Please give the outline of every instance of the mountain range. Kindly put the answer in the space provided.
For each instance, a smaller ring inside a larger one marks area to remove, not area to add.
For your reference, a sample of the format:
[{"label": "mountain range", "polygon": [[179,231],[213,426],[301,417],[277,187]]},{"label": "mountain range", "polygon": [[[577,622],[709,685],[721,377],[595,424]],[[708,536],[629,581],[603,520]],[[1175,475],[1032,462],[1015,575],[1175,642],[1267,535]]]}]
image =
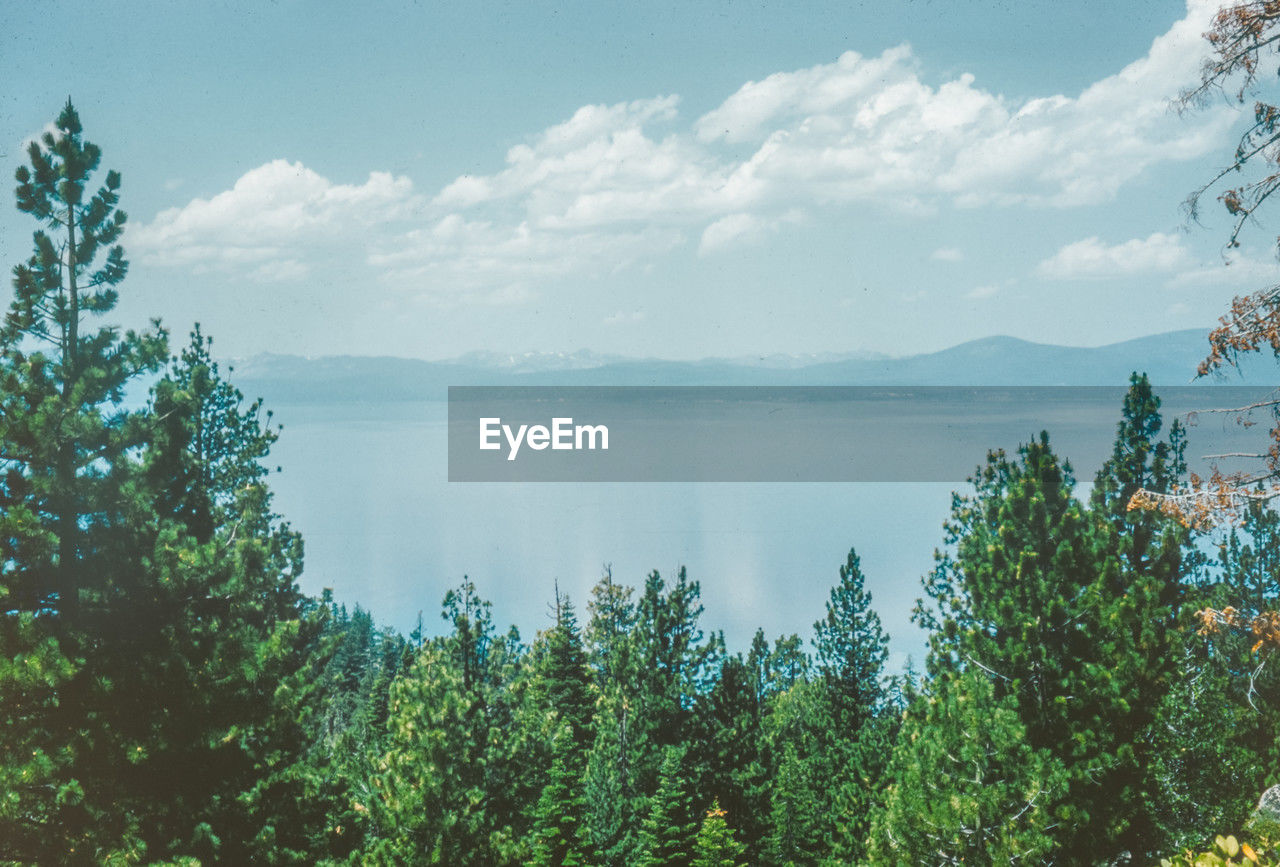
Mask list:
[{"label": "mountain range", "polygon": [[[1156,386],[1189,385],[1208,347],[1204,330],[1194,329],[1154,335],[1097,347],[1075,347],[1036,343],[1002,335],[979,339],[936,352],[894,358],[870,353],[752,356],[685,361],[638,359],[592,353],[474,353],[445,361],[366,356],[330,356],[310,358],[265,353],[234,362],[234,381],[248,395],[265,397],[269,403],[315,403],[445,399],[448,386],[473,385],[644,385],[673,386],[696,385],[909,385],[914,386],[1125,385],[1132,371],[1146,372]],[[1194,382],[1265,385],[1277,380],[1276,361],[1261,353],[1222,376],[1201,379]]]}]

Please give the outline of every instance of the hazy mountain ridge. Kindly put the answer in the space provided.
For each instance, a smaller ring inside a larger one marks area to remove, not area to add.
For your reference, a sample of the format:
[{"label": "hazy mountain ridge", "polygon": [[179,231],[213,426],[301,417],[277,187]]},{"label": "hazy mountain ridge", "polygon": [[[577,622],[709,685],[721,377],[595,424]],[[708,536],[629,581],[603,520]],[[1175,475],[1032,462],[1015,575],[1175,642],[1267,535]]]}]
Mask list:
[{"label": "hazy mountain ridge", "polygon": [[[826,360],[828,356],[766,356],[690,361],[627,358],[591,353],[473,353],[445,362],[374,356],[332,356],[312,358],[267,353],[233,363],[235,380],[247,394],[287,403],[444,399],[450,385],[915,385],[919,386],[1032,385],[1124,385],[1133,370],[1147,372],[1156,385],[1186,385],[1194,379],[1196,367],[1208,350],[1205,331],[1194,329],[1149,336],[1098,347],[1072,347],[1035,343],[1002,335],[976,340],[936,352],[895,358],[856,352]],[[1222,378],[1196,381],[1201,383],[1268,384],[1277,378],[1276,362],[1268,355],[1248,358],[1242,374],[1232,371]]]}]

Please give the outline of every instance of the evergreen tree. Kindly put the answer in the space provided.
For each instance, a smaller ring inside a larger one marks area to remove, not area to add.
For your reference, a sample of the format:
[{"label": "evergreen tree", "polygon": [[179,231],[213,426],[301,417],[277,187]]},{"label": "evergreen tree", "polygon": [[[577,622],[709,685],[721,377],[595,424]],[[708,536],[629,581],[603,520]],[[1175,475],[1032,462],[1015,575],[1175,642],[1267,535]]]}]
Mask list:
[{"label": "evergreen tree", "polygon": [[861,860],[867,825],[891,745],[893,724],[883,670],[887,655],[887,637],[872,606],[856,552],[850,551],[826,607],[826,617],[814,624],[818,679],[791,687],[770,723],[779,761],[771,813],[773,826],[768,850],[779,863],[804,863],[831,856],[850,861]]},{"label": "evergreen tree", "polygon": [[851,550],[839,572],[839,582],[831,591],[825,618],[814,624],[817,669],[825,681],[835,723],[843,730],[855,730],[878,712],[885,698],[882,681],[887,654],[888,637],[882,630],[880,618],[872,608],[856,551]]},{"label": "evergreen tree", "polygon": [[[639,856],[640,826],[647,811],[647,799],[656,792],[663,753],[667,747],[706,742],[698,711],[700,697],[710,691],[722,652],[722,639],[704,636],[697,622],[702,612],[699,586],[682,568],[669,588],[658,573],[651,573],[637,602],[630,602],[631,591],[614,583],[610,574],[595,588],[590,606],[592,618],[587,630],[591,668],[597,680],[600,697],[596,713],[595,739],[588,760],[588,788],[592,833],[601,856],[608,864],[633,864]],[[699,755],[689,755],[686,770],[694,780],[706,775],[706,761]]]},{"label": "evergreen tree", "polygon": [[590,747],[594,705],[586,654],[579,631],[572,601],[556,592],[556,623],[547,636],[545,651],[536,680],[536,698],[544,707],[558,739],[560,729],[567,727],[570,748],[566,757],[575,769],[581,772],[585,751]]},{"label": "evergreen tree", "polygon": [[95,543],[113,520],[127,452],[141,443],[138,415],[121,409],[125,387],[136,378],[156,370],[165,360],[165,332],[119,334],[114,327],[89,328],[88,318],[111,312],[128,267],[120,241],[127,217],[117,207],[121,176],[110,170],[96,193],[86,193],[101,160],[100,148],[84,139],[78,114],[68,99],[52,130],[28,146],[29,165],[16,170],[18,208],[48,228],[33,233],[33,256],[13,269],[15,296],[0,330],[0,374],[8,499],[31,515],[27,522],[40,527],[44,542],[5,573],[9,600],[24,610],[54,610],[70,621],[97,575]]},{"label": "evergreen tree", "polygon": [[260,403],[245,405],[242,394],[223,379],[209,352],[209,341],[196,330],[191,343],[153,390],[150,443],[142,462],[141,487],[148,492],[147,507],[133,514],[128,544],[144,550],[142,566],[115,583],[107,602],[114,634],[99,647],[99,664],[112,670],[116,696],[106,720],[130,755],[131,768],[124,778],[142,816],[142,836],[152,854],[194,854],[209,862],[268,858],[277,862],[311,859],[325,820],[319,781],[301,761],[313,738],[307,718],[321,699],[325,610],[306,606],[295,584],[302,568],[302,539],[273,513],[263,462],[276,436],[262,417]]},{"label": "evergreen tree", "polygon": [[766,734],[775,766],[770,794],[769,830],[764,848],[769,864],[814,864],[833,851],[836,819],[831,791],[837,780],[830,765],[832,732],[826,728],[830,718],[824,710],[825,698],[821,681],[800,681],[774,699],[767,723]]},{"label": "evergreen tree", "polygon": [[[929,672],[939,696],[963,689],[963,673],[975,668],[991,677],[997,706],[1014,708],[1029,746],[1052,757],[1068,774],[1067,792],[1058,800],[1060,820],[1051,830],[1059,855],[1078,861],[1151,856],[1161,843],[1153,809],[1157,789],[1152,752],[1154,714],[1167,693],[1177,651],[1176,610],[1181,591],[1185,535],[1164,517],[1128,513],[1128,497],[1141,486],[1169,485],[1181,468],[1181,432],[1175,427],[1168,445],[1158,443],[1158,404],[1144,378],[1135,377],[1125,404],[1114,453],[1098,476],[1090,510],[1074,498],[1071,470],[1050,451],[1047,435],[1020,449],[1016,462],[994,453],[975,478],[976,496],[956,498],[947,538],[955,551],[943,555],[925,587],[934,607],[916,610],[921,622],[932,630]],[[899,739],[898,748],[929,755],[929,735],[922,731],[911,745]]]},{"label": "evergreen tree", "polygon": [[0,332],[0,426],[6,463],[3,487],[4,567],[5,635],[40,652],[14,651],[52,667],[21,728],[44,743],[41,789],[54,799],[54,808],[16,805],[40,837],[18,845],[60,860],[162,860],[194,855],[209,863],[313,860],[321,831],[314,780],[298,760],[306,748],[321,618],[307,616],[295,583],[301,568],[301,540],[272,513],[262,462],[275,436],[254,406],[222,379],[200,333],[155,388],[147,411],[121,409],[127,385],[159,367],[166,356],[164,332],[121,335],[111,327],[88,330],[88,317],[110,312],[127,267],[119,241],[126,219],[116,207],[120,176],[112,171],[92,197],[85,190],[101,156],[83,137],[78,117],[69,102],[52,131],[29,148],[31,167],[18,170],[18,206],[44,222],[53,234],[36,232],[34,256],[15,270],[16,297]]},{"label": "evergreen tree", "polygon": [[737,841],[732,830],[725,819],[726,813],[716,800],[703,821],[695,841],[695,852],[691,867],[744,867],[745,847]]},{"label": "evergreen tree", "polygon": [[[1158,817],[1166,837],[1166,850],[1206,845],[1213,829],[1243,828],[1261,792],[1280,781],[1280,676],[1251,634],[1222,629],[1203,636],[1187,626],[1180,633],[1184,640],[1173,686],[1157,713],[1160,724],[1153,727],[1159,784]],[[1280,607],[1280,513],[1260,503],[1252,503],[1222,543],[1216,561],[1204,567],[1204,581],[1189,590],[1191,596],[1184,605],[1184,622],[1192,620],[1190,612],[1204,608],[1237,610],[1247,617]]]},{"label": "evergreen tree", "polygon": [[980,669],[972,668],[938,677],[908,710],[891,763],[886,806],[876,814],[870,842],[870,860],[874,863],[920,864],[1021,863],[1050,863],[1057,849],[1059,805],[1066,792],[1069,777],[1061,762],[1046,749],[1030,745],[1013,696],[998,698],[990,675]]},{"label": "evergreen tree", "polygon": [[135,847],[129,823],[115,809],[114,774],[90,768],[89,754],[109,749],[89,709],[108,703],[103,694],[110,686],[96,664],[98,638],[86,632],[84,607],[100,622],[102,589],[126,568],[109,550],[113,529],[136,502],[130,453],[143,439],[139,415],[121,407],[127,385],[158,368],[165,356],[164,331],[120,334],[114,327],[91,328],[91,318],[111,312],[128,265],[119,242],[127,218],[117,207],[120,174],[110,170],[96,192],[89,191],[101,157],[100,148],[84,139],[79,116],[69,100],[51,130],[28,146],[29,163],[16,171],[18,209],[39,221],[30,258],[13,269],[14,298],[0,328],[0,603],[8,662],[0,667],[0,696],[4,696],[0,762],[18,774],[0,809],[0,859],[94,861],[100,852]]},{"label": "evergreen tree", "polygon": [[586,803],[583,795],[581,775],[572,769],[582,763],[577,748],[574,743],[570,726],[565,724],[553,744],[553,757],[548,781],[538,801],[533,832],[534,840],[531,864],[541,867],[573,867],[595,863],[586,822]]},{"label": "evergreen tree", "polygon": [[375,823],[380,839],[371,854],[382,863],[418,863],[460,865],[493,865],[513,862],[521,856],[520,840],[526,835],[524,801],[534,796],[513,787],[517,772],[508,734],[514,730],[519,700],[514,684],[519,680],[524,651],[514,630],[501,638],[494,633],[489,603],[478,597],[474,584],[465,579],[461,587],[446,594],[441,615],[454,627],[450,633],[425,645],[407,673],[392,685],[386,752],[379,762]]},{"label": "evergreen tree", "polygon": [[718,803],[726,806],[735,820],[733,824],[740,838],[755,851],[766,834],[769,809],[771,775],[765,750],[765,700],[753,682],[750,668],[739,655],[724,658],[718,680],[703,703],[703,726],[708,734],[702,751],[707,765],[701,791],[716,793]]},{"label": "evergreen tree", "polygon": [[698,828],[692,813],[691,797],[684,787],[684,752],[682,748],[671,746],[664,750],[657,790],[650,800],[649,812],[643,823],[640,838],[640,857],[637,863],[638,867],[690,867]]},{"label": "evergreen tree", "polygon": [[1186,473],[1184,430],[1175,419],[1166,441],[1160,438],[1163,423],[1158,400],[1145,374],[1134,373],[1125,397],[1113,452],[1096,476],[1089,501],[1094,518],[1111,530],[1098,532],[1102,547],[1097,558],[1106,563],[1093,590],[1098,599],[1094,638],[1100,656],[1115,676],[1100,680],[1095,688],[1108,691],[1099,703],[1105,706],[1098,722],[1112,740],[1110,767],[1097,779],[1107,793],[1104,803],[1111,808],[1116,850],[1151,859],[1168,847],[1156,816],[1162,807],[1153,748],[1161,734],[1157,713],[1173,686],[1172,680],[1183,646],[1180,618],[1186,575],[1196,568],[1198,556],[1189,545],[1189,531],[1175,520],[1157,512],[1129,507],[1137,491],[1169,493]]}]

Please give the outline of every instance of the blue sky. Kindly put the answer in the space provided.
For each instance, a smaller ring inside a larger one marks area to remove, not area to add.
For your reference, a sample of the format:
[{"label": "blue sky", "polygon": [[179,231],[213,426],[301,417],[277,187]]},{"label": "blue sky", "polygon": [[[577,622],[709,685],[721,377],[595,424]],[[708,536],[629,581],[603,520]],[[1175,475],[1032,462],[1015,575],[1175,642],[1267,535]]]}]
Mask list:
[{"label": "blue sky", "polygon": [[[1203,226],[1187,226],[1179,203],[1231,153],[1241,112],[1224,100],[1180,118],[1167,103],[1196,77],[1213,6],[1203,2],[709,2],[701,3],[220,3],[174,10],[167,5],[71,3],[7,6],[0,18],[0,155],[9,173],[20,163],[23,142],[51,121],[68,93],[109,166],[122,170],[131,267],[117,318],[133,326],[158,313],[178,333],[199,319],[222,353],[379,354],[441,359],[472,351],[594,351],[673,358],[791,353],[928,351],[994,333],[1082,346],[1213,323],[1231,298],[1280,278],[1266,227],[1251,233],[1229,268],[1222,259],[1227,221],[1210,207]],[[0,215],[0,250],[9,264],[27,255],[30,223],[8,207]]]}]

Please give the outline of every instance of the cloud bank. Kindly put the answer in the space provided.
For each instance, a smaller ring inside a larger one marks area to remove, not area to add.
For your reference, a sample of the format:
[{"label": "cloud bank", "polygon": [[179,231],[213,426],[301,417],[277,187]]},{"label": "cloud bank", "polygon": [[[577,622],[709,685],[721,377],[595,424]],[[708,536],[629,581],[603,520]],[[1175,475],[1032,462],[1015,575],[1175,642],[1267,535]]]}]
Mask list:
[{"label": "cloud bank", "polygon": [[[1128,183],[1155,165],[1194,158],[1219,149],[1235,113],[1222,107],[1182,119],[1169,112],[1169,98],[1198,78],[1202,33],[1214,6],[1190,0],[1187,15],[1154,41],[1145,56],[1072,96],[1050,95],[1015,103],[966,75],[930,84],[911,46],[903,44],[869,57],[850,51],[834,61],[745,83],[719,106],[690,122],[681,119],[677,95],[586,107],[512,148],[493,173],[460,175],[431,196],[417,194],[410,179],[374,171],[361,183],[335,183],[300,164],[278,159],[244,174],[230,190],[162,212],[131,235],[131,247],[150,264],[238,271],[262,281],[305,279],[319,259],[337,254],[362,262],[377,275],[424,296],[479,302],[525,299],[543,282],[572,276],[605,275],[697,242],[697,254],[710,259],[743,243],[754,242],[817,210],[875,204],[922,214],[944,208],[1010,207],[1071,208],[1106,203]],[[1186,263],[1176,238],[1158,233],[1114,248],[1093,237],[1067,246],[1040,265],[1041,276],[1066,279],[1147,270],[1168,271]],[[961,251],[944,247],[932,255],[941,261],[960,261]]]}]

